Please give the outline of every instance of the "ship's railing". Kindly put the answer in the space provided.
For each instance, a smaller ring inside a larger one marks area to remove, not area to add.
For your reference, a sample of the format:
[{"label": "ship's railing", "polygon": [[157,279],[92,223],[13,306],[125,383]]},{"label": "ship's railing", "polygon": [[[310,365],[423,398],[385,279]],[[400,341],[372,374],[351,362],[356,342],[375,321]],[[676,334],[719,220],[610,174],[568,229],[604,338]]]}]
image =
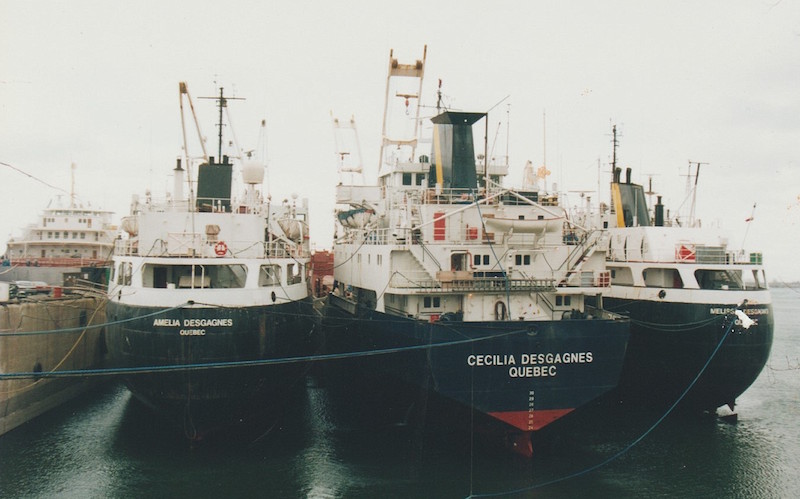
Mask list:
[{"label": "ship's railing", "polygon": [[727,251],[726,247],[686,243],[679,243],[675,245],[673,255],[667,251],[650,251],[646,244],[641,250],[631,251],[624,249],[612,248],[608,255],[608,261],[621,262],[673,263],[686,264],[731,265],[763,265],[763,256],[762,252]]},{"label": "ship's railing", "polygon": [[265,242],[261,241],[213,241],[200,239],[200,234],[196,234],[197,238],[192,238],[190,234],[186,234],[183,243],[175,238],[168,240],[158,239],[148,248],[141,247],[138,238],[124,239],[117,239],[114,250],[116,255],[127,256],[172,257],[265,258],[307,258],[310,254],[306,245],[292,245],[282,241]]},{"label": "ship's railing", "polygon": [[[504,190],[498,186],[490,187],[488,191],[484,188],[477,189],[461,188],[448,188],[438,189],[422,186],[415,186],[410,185],[390,188],[390,200],[395,205],[408,203],[454,205],[468,204],[497,194]],[[542,206],[553,207],[559,206],[559,197],[554,194],[541,194],[536,191],[515,191],[517,195]],[[531,204],[508,192],[489,200],[486,204],[493,205],[501,203],[508,205],[520,205]]]},{"label": "ship's railing", "polygon": [[[179,200],[175,200],[167,198],[155,198],[149,197],[143,202],[139,202],[135,205],[134,212],[168,212],[172,211],[185,212],[191,211],[202,212],[227,213],[252,214],[266,214],[267,210],[267,205],[259,200],[251,203],[237,198],[196,198],[194,205],[185,199]],[[298,206],[297,211],[302,211]]]},{"label": "ship's railing", "polygon": [[2,266],[21,266],[44,267],[80,267],[101,266],[108,263],[111,259],[93,258],[11,258],[2,261]]},{"label": "ship's railing", "polygon": [[578,229],[564,228],[561,232],[562,236],[558,242],[547,242],[540,236],[530,233],[517,233],[509,234],[491,231],[485,231],[480,227],[465,226],[459,229],[448,228],[443,239],[424,239],[421,231],[405,228],[363,229],[360,231],[350,230],[348,236],[339,239],[337,243],[348,242],[361,245],[372,245],[395,244],[401,245],[422,244],[429,246],[450,245],[477,245],[496,244],[517,246],[521,249],[535,249],[539,250],[557,247],[563,245],[577,245],[583,243],[587,238],[586,233]]},{"label": "ship's railing", "polygon": [[507,279],[501,275],[479,276],[487,273],[464,271],[443,271],[437,272],[437,278],[432,280],[428,273],[423,271],[400,271],[393,273],[388,286],[400,289],[412,289],[422,291],[463,291],[468,292],[491,291],[502,291],[506,290],[515,291],[554,291],[556,280],[549,278],[511,278]]}]

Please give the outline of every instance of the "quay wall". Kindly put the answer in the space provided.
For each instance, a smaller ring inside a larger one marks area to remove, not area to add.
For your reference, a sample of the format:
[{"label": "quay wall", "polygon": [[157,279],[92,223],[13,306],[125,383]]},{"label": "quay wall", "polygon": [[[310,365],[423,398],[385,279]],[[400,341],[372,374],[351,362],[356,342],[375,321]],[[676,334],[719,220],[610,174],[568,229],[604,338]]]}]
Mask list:
[{"label": "quay wall", "polygon": [[[104,327],[85,327],[105,323],[105,297],[71,294],[58,298],[35,296],[17,301],[0,303],[0,374],[13,373],[47,373],[56,371],[79,370],[102,366],[105,353]],[[81,394],[96,384],[92,378],[82,377],[55,378],[42,376],[6,379],[0,377],[0,435]],[[18,335],[14,333],[48,331],[40,334]],[[74,331],[61,331],[70,328],[79,328]]]}]

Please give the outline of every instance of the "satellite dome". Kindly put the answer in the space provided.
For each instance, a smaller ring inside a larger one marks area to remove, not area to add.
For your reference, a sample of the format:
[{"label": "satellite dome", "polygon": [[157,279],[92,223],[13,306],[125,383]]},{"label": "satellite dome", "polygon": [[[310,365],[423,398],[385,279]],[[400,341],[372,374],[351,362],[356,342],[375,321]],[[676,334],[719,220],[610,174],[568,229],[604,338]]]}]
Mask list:
[{"label": "satellite dome", "polygon": [[243,163],[242,170],[242,176],[245,184],[259,184],[263,183],[264,177],[264,166],[260,163],[256,161],[247,161]]}]

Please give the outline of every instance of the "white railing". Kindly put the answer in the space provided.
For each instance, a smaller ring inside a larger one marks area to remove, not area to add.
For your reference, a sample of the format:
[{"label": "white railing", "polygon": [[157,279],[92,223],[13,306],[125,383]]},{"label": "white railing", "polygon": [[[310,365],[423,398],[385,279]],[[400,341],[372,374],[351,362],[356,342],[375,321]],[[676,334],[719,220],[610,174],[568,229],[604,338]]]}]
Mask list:
[{"label": "white railing", "polygon": [[481,272],[463,271],[443,271],[437,272],[436,279],[432,279],[429,273],[422,271],[395,271],[390,279],[389,286],[398,289],[412,289],[422,291],[438,291],[442,292],[457,291],[473,292],[482,291],[503,291],[507,290],[514,291],[554,291],[556,280],[552,278],[523,278],[513,276],[507,279],[501,275],[484,276],[480,276]]},{"label": "white railing", "polygon": [[175,239],[174,243],[160,239],[156,240],[149,248],[141,247],[139,239],[120,239],[115,242],[114,254],[124,256],[175,257],[181,258],[194,257],[241,258],[307,258],[311,256],[305,245],[292,245],[282,241],[265,242],[261,241],[226,241],[221,245],[216,241],[210,241],[200,238],[201,234],[186,234],[187,237],[182,240]]}]

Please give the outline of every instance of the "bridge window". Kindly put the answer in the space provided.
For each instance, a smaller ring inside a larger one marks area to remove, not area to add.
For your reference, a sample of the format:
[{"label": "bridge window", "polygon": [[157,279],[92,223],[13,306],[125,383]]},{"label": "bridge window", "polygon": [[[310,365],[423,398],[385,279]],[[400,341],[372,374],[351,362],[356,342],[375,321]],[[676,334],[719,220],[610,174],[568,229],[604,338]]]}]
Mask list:
[{"label": "bridge window", "polygon": [[630,268],[617,268],[609,267],[612,283],[616,285],[620,285],[633,286],[633,279],[632,272]]},{"label": "bridge window", "polygon": [[764,271],[763,269],[755,269],[750,273],[745,273],[743,277],[744,282],[746,289],[767,289],[767,283]]},{"label": "bridge window", "polygon": [[673,268],[648,268],[643,271],[643,278],[647,287],[674,288],[681,289],[684,285],[682,279],[677,269]]},{"label": "bridge window", "polygon": [[246,266],[242,264],[227,264],[225,265],[145,265],[142,272],[143,286],[149,288],[178,288],[182,289],[203,288],[231,289],[244,287],[247,274]]},{"label": "bridge window", "polygon": [[259,273],[258,286],[262,287],[279,285],[281,277],[281,269],[279,265],[261,265]]},{"label": "bridge window", "polygon": [[694,272],[700,289],[729,290],[741,290],[746,288],[742,279],[741,271],[737,270],[714,270],[700,269]]}]

